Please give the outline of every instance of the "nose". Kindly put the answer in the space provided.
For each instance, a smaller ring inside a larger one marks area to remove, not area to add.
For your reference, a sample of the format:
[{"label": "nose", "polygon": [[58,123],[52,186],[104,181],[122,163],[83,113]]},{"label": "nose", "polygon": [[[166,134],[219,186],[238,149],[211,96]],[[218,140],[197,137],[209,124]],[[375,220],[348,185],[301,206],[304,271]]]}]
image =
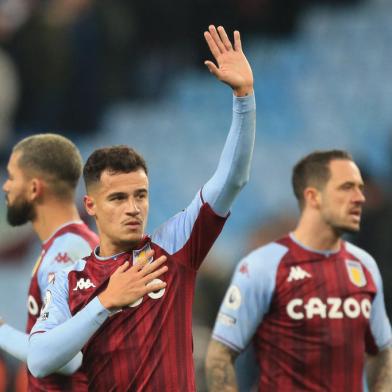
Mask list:
[{"label": "nose", "polygon": [[130,198],[129,200],[128,207],[128,213],[131,215],[138,215],[140,213],[140,209],[135,199],[134,198]]},{"label": "nose", "polygon": [[355,194],[354,201],[357,203],[363,204],[366,200],[364,193],[362,189],[358,188]]},{"label": "nose", "polygon": [[8,191],[8,180],[6,180],[3,185],[2,188],[3,192],[7,193]]}]

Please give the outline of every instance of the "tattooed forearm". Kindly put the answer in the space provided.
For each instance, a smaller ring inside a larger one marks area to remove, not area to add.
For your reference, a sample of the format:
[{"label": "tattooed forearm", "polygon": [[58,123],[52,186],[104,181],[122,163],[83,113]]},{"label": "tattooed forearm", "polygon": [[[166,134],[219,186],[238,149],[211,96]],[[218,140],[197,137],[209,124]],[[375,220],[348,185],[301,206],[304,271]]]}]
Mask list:
[{"label": "tattooed forearm", "polygon": [[380,352],[374,357],[369,357],[367,361],[367,370],[369,390],[372,392],[386,392],[392,390],[392,348],[388,348]]},{"label": "tattooed forearm", "polygon": [[206,361],[206,375],[208,388],[209,392],[235,392],[238,390],[234,367],[234,362],[238,353],[218,341],[212,339],[209,345]]}]

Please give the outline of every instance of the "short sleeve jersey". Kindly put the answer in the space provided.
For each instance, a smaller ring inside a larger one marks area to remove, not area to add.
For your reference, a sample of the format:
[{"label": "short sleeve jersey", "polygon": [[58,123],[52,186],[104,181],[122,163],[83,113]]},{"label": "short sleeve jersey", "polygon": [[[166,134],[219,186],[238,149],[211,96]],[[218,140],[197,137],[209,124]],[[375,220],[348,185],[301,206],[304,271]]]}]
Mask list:
[{"label": "short sleeve jersey", "polygon": [[365,352],[373,354],[391,345],[391,326],[385,311],[382,282],[376,263],[368,253],[347,242],[342,242],[340,250],[334,253],[320,253],[306,249],[295,241],[291,235],[257,249],[242,260],[237,267],[220,309],[213,332],[213,338],[239,352],[243,350],[252,342],[255,348],[260,371],[259,391],[329,391],[333,392],[362,391],[362,377],[364,368]]},{"label": "short sleeve jersey", "polygon": [[[42,250],[33,270],[28,296],[28,318],[26,332],[29,334],[37,319],[39,317],[42,306],[45,301],[45,295],[48,285],[53,281],[56,272],[73,265],[79,259],[90,254],[92,249],[98,244],[98,236],[93,232],[82,221],[77,222],[71,222],[60,227],[56,231],[51,237],[42,244]],[[34,377],[28,371],[28,377],[29,391],[44,391],[48,392],[67,391],[71,391],[79,392],[87,390],[87,385],[85,377],[83,373],[79,371],[71,376],[64,376],[56,374],[44,378],[38,379]]]}]

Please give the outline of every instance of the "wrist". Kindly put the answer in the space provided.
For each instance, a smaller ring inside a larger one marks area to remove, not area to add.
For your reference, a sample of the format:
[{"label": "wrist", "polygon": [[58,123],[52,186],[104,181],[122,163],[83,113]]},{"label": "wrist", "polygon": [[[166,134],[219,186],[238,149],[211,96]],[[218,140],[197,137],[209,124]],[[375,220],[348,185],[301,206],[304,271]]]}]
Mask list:
[{"label": "wrist", "polygon": [[235,96],[239,97],[243,97],[253,95],[254,93],[253,85],[251,86],[244,86],[232,89]]},{"label": "wrist", "polygon": [[102,292],[102,293],[98,295],[98,299],[104,308],[110,311],[114,306],[113,305],[109,298],[108,299],[106,294],[105,296],[105,292]]}]

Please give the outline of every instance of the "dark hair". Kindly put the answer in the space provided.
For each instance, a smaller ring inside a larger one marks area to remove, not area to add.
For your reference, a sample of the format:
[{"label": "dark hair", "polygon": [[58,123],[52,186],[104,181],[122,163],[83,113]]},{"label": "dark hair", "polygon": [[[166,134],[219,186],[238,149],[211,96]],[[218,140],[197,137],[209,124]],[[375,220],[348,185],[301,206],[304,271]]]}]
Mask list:
[{"label": "dark hair", "polygon": [[106,170],[113,174],[118,173],[128,173],[142,169],[147,175],[148,171],[144,158],[133,149],[124,145],[117,146],[114,146],[97,149],[90,155],[83,169],[83,176],[87,190],[93,183],[99,183],[102,173]]},{"label": "dark hair", "polygon": [[325,151],[316,151],[304,157],[294,166],[292,176],[292,183],[294,194],[298,201],[301,211],[304,206],[304,190],[311,185],[320,190],[321,190],[330,178],[330,174],[329,163],[333,160],[348,160],[353,161],[352,156],[347,151],[341,150],[329,150]]},{"label": "dark hair", "polygon": [[14,146],[13,152],[22,152],[18,161],[19,166],[26,174],[42,176],[56,196],[64,198],[73,197],[75,189],[82,172],[82,159],[79,151],[75,145],[68,139],[60,135],[48,133],[33,135],[22,140]]}]

